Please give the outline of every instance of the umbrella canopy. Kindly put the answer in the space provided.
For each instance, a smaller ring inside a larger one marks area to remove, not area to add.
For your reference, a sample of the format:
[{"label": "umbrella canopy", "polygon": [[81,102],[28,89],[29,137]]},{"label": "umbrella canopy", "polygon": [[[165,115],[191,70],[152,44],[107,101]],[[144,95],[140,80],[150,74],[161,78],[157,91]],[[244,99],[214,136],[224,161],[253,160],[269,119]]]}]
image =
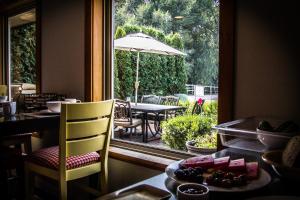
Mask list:
[{"label": "umbrella canopy", "polygon": [[152,53],[168,55],[186,55],[186,54],[182,52],[159,41],[158,41],[150,36],[146,35],[142,33],[138,33],[134,34],[130,34],[122,38],[116,39],[114,42],[114,48],[116,49],[130,51],[135,51],[147,53]]},{"label": "umbrella canopy", "polygon": [[152,37],[142,33],[136,33],[134,34],[130,34],[122,38],[121,38],[114,40],[114,48],[120,50],[130,51],[137,52],[137,67],[136,71],[135,92],[135,102],[137,105],[137,96],[139,84],[138,78],[139,76],[139,54],[140,52],[147,53],[152,53],[166,55],[186,55],[186,54],[157,40],[153,38]]}]

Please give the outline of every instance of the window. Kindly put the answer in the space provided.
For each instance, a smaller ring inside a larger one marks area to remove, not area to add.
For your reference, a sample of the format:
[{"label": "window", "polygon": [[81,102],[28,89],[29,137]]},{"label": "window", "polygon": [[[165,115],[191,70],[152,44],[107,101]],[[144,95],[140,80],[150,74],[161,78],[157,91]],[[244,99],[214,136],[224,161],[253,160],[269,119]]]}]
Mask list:
[{"label": "window", "polygon": [[[119,99],[135,101],[135,89],[138,89],[137,96],[138,102],[145,100],[146,95],[156,95],[150,103],[163,104],[162,99],[166,96],[176,96],[180,98],[179,105],[186,108],[186,112],[181,113],[182,117],[176,117],[171,119],[169,118],[179,114],[174,112],[164,113],[149,113],[148,117],[149,121],[148,133],[150,142],[145,143],[145,138],[141,137],[142,126],[137,126],[136,131],[124,126],[116,126],[114,138],[123,141],[137,142],[141,145],[147,144],[153,147],[161,147],[170,150],[186,150],[185,144],[187,140],[195,139],[199,140],[197,130],[192,130],[183,137],[179,127],[181,123],[186,123],[188,127],[191,121],[196,124],[200,122],[208,124],[208,129],[217,122],[218,77],[219,49],[219,2],[211,0],[202,1],[155,1],[115,0],[113,32],[115,41],[114,52],[114,97]],[[123,48],[117,40],[136,33],[142,33],[147,36],[139,35],[135,37],[150,37],[185,54],[174,55],[166,50],[158,52],[149,52],[144,46],[145,50],[134,46]],[[136,121],[144,115],[132,106],[132,120]],[[191,114],[195,104],[201,106],[202,115],[186,116]],[[178,131],[178,135],[173,138],[174,134],[167,134],[168,128],[173,133]],[[161,54],[170,54],[172,55],[159,55]],[[163,123],[164,128],[160,129]],[[155,135],[156,131],[160,133]]]},{"label": "window", "polygon": [[7,17],[7,57],[8,57],[7,61],[7,75],[8,79],[7,80],[9,88],[9,97],[15,99],[19,93],[27,94],[30,93],[36,93],[36,87],[38,79],[36,56],[37,43],[36,42],[36,9],[32,9],[12,16]]}]

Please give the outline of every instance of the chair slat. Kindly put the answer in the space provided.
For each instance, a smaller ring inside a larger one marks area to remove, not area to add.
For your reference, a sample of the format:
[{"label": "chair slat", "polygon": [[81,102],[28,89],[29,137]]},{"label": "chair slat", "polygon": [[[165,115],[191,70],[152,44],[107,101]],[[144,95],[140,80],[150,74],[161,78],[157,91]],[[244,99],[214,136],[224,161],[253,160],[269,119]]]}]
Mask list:
[{"label": "chair slat", "polygon": [[[112,101],[104,101],[104,102],[100,104],[96,102],[94,103],[81,103],[71,104],[67,104],[66,119],[69,120],[77,120],[84,119],[95,118],[105,116],[107,116],[111,114],[112,106]],[[65,106],[63,103],[62,106]]]},{"label": "chair slat", "polygon": [[108,128],[109,118],[100,118],[100,119],[88,121],[74,122],[68,122],[67,125],[66,129],[67,131],[66,135],[66,139],[73,139],[92,136],[99,135],[108,131]]},{"label": "chair slat", "polygon": [[66,157],[71,156],[80,155],[92,152],[98,151],[103,149],[106,137],[106,135],[100,135],[90,138],[77,140],[71,141],[67,141],[66,144]]}]

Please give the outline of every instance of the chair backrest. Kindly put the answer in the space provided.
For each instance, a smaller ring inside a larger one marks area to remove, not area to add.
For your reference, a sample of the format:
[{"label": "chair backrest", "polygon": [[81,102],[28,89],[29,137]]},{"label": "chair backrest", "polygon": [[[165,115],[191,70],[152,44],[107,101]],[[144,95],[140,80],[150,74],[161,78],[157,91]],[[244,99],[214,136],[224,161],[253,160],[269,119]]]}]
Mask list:
[{"label": "chair backrest", "polygon": [[7,96],[7,86],[5,85],[0,85],[0,96]]},{"label": "chair backrest", "polygon": [[46,102],[49,101],[62,101],[66,98],[64,97],[66,96],[54,93],[42,93],[38,94],[22,94],[19,96],[17,101],[20,108],[22,110],[25,112],[30,112],[38,110],[47,109]]},{"label": "chair backrest", "polygon": [[198,101],[195,102],[195,103],[192,110],[192,114],[201,114],[203,110],[203,105],[205,102],[204,98],[201,102],[201,103],[200,105]]},{"label": "chair backrest", "polygon": [[159,102],[159,96],[153,95],[143,95],[141,99],[141,103],[158,104]]},{"label": "chair backrest", "polygon": [[60,171],[66,172],[66,157],[73,156],[85,154],[92,152],[97,152],[101,154],[101,163],[107,163],[108,151],[111,133],[114,104],[113,99],[108,101],[96,102],[83,103],[67,104],[61,104],[60,128],[59,147]]},{"label": "chair backrest", "polygon": [[115,121],[130,122],[131,125],[132,123],[132,115],[131,106],[129,101],[119,100],[121,99],[116,99],[115,102],[115,106],[114,119]]},{"label": "chair backrest", "polygon": [[179,97],[173,96],[161,96],[159,102],[159,104],[166,105],[174,106],[178,106],[179,102]]}]

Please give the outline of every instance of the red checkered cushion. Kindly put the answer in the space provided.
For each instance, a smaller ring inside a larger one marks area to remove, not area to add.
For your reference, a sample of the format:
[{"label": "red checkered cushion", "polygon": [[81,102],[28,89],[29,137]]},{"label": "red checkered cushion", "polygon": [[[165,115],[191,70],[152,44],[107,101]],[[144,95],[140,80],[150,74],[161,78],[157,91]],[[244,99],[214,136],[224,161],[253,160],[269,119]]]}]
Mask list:
[{"label": "red checkered cushion", "polygon": [[[55,147],[44,148],[36,151],[31,154],[28,158],[28,160],[34,163],[50,168],[54,169],[58,169],[59,167],[59,147],[57,146],[53,146]],[[72,169],[88,165],[100,161],[100,155],[96,152],[92,152],[83,155],[75,156],[71,156],[67,158],[66,167],[68,169]]]}]

